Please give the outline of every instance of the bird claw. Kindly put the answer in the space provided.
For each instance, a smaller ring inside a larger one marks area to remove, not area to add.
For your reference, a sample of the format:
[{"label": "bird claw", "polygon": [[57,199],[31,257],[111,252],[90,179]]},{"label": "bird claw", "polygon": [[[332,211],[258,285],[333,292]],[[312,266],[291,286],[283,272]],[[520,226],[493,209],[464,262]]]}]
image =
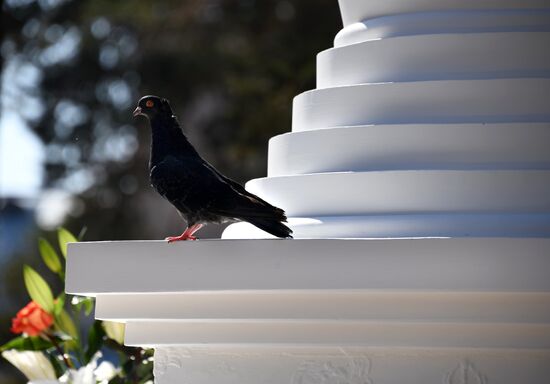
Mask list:
[{"label": "bird claw", "polygon": [[166,237],[165,240],[169,243],[177,241],[194,240],[192,241],[197,240],[197,237],[193,235],[194,233],[200,229],[203,225],[201,224],[196,224],[189,227],[181,234],[181,235],[173,237]]},{"label": "bird claw", "polygon": [[165,240],[169,243],[180,241],[193,240],[191,241],[197,240],[197,237],[192,235],[188,235],[190,236],[184,236],[186,237],[180,236],[170,237],[166,237]]}]

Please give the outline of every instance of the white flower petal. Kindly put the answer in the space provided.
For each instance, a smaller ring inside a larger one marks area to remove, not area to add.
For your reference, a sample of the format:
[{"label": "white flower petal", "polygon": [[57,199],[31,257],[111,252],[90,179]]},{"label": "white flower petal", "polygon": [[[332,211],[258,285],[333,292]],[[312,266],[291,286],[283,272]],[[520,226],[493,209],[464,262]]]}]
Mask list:
[{"label": "white flower petal", "polygon": [[57,379],[55,373],[53,366],[46,356],[42,352],[34,351],[23,351],[10,350],[2,352],[2,356],[23,373],[30,381]]},{"label": "white flower petal", "polygon": [[123,346],[124,342],[125,325],[126,324],[122,323],[107,321],[103,321],[102,324],[106,334],[110,338],[114,340]]},{"label": "white flower petal", "polygon": [[115,365],[110,362],[106,361],[102,361],[99,365],[95,370],[94,372],[95,376],[98,381],[108,381],[110,380],[117,375],[118,371],[118,370],[115,366]]}]

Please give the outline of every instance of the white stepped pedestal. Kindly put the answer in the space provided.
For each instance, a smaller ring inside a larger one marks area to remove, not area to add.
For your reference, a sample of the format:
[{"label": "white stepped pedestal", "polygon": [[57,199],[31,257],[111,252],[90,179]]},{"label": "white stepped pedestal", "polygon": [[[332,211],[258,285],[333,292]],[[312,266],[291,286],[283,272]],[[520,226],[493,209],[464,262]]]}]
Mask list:
[{"label": "white stepped pedestal", "polygon": [[[492,236],[523,237],[550,236],[550,201],[547,197],[550,181],[550,51],[550,3],[546,0],[390,0],[381,1],[339,0],[345,27],[336,35],[334,47],[319,53],[317,59],[317,88],[296,96],[293,103],[292,132],[272,138],[269,145],[268,177],[249,181],[248,189],[286,210],[297,238],[344,237],[348,238]],[[223,238],[265,238],[270,236],[246,224],[241,223],[228,227]]]},{"label": "white stepped pedestal", "polygon": [[97,296],[96,318],[126,322],[126,344],[155,347],[155,383],[219,383],[223,384],[268,383],[420,383],[543,383],[550,373],[550,239],[463,239],[310,240],[220,240],[168,244],[163,241],[83,243],[69,245],[67,292]]},{"label": "white stepped pedestal", "polygon": [[246,223],[232,224],[223,234],[224,240],[177,243],[153,242],[78,243],[69,245],[67,289],[70,293],[97,296],[96,317],[127,322],[126,344],[154,347],[156,384],[513,384],[550,383],[550,49],[550,2],[544,0],[339,0],[345,27],[336,35],[334,47],[317,56],[317,88],[294,98],[292,131],[269,141],[268,177],[250,181],[246,188],[286,210],[295,240],[269,240],[270,235]]}]

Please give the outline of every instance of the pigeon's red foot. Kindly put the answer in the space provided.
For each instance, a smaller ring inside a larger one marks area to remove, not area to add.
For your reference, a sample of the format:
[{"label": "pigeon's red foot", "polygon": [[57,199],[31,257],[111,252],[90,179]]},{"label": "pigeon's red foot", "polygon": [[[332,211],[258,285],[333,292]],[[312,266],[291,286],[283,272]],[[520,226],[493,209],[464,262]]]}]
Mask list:
[{"label": "pigeon's red foot", "polygon": [[179,235],[181,236],[166,237],[165,240],[169,243],[179,241],[193,240],[197,240],[198,239],[194,236],[185,236]]},{"label": "pigeon's red foot", "polygon": [[180,236],[168,237],[164,238],[169,243],[180,241],[193,240],[197,240],[197,237],[193,235],[194,233],[200,229],[203,225],[201,224],[197,224],[187,228]]}]

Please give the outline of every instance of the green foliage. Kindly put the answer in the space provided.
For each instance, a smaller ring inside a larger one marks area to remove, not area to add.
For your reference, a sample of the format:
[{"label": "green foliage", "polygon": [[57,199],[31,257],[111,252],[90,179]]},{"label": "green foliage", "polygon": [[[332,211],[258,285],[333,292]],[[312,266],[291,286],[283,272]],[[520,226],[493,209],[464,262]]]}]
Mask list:
[{"label": "green foliage", "polygon": [[65,302],[65,293],[61,293],[57,298],[54,303],[54,314],[55,316],[59,316],[63,310]]},{"label": "green foliage", "polygon": [[81,302],[84,307],[84,311],[86,316],[88,316],[92,313],[94,306],[94,299],[89,297],[87,297]]},{"label": "green foliage", "polygon": [[65,368],[61,365],[61,362],[57,356],[53,354],[47,354],[48,358],[54,369],[57,377],[61,377],[64,373],[65,372]]},{"label": "green foliage", "polygon": [[93,324],[89,331],[88,336],[88,346],[86,349],[84,357],[85,357],[85,362],[89,363],[95,354],[99,351],[103,344],[105,333],[103,328],[101,322],[96,320]]},{"label": "green foliage", "polygon": [[59,247],[63,255],[66,259],[67,251],[67,243],[72,242],[78,242],[78,241],[74,235],[70,232],[64,228],[60,227],[57,232]]},{"label": "green foliage", "polygon": [[0,347],[0,351],[8,350],[12,350],[12,349],[20,351],[30,350],[31,351],[39,351],[48,349],[53,347],[53,344],[49,341],[47,341],[39,337],[35,336],[29,337],[31,336],[20,336],[11,340],[5,344]]},{"label": "green foliage", "polygon": [[[102,351],[109,349],[116,352],[119,357],[119,373],[108,382],[113,383],[126,383],[130,382],[142,384],[152,379],[152,352],[144,349],[123,346],[124,324],[96,321],[86,331],[81,325],[82,318],[91,316],[94,306],[94,299],[90,297],[68,296],[61,291],[55,298],[49,285],[32,267],[25,265],[23,269],[23,277],[29,294],[34,301],[54,318],[53,326],[41,330],[40,335],[31,337],[26,334],[16,337],[0,347],[0,351],[8,350],[25,351],[40,351],[45,354],[51,363],[58,377],[62,376],[69,369],[77,369],[92,363]],[[63,268],[63,259],[59,258],[56,251],[47,240],[41,238],[38,243],[42,259],[50,271],[63,281],[64,277],[60,272]],[[61,229],[57,232],[60,249],[68,242],[75,241],[74,237],[68,230]]]},{"label": "green foliage", "polygon": [[79,334],[77,328],[74,323],[71,317],[66,310],[62,309],[59,315],[55,317],[55,325],[58,330],[70,336],[72,339],[77,340],[79,339]]},{"label": "green foliage", "polygon": [[25,265],[23,268],[23,275],[26,288],[28,293],[32,300],[36,302],[44,310],[49,313],[54,313],[54,300],[52,292],[49,286],[46,282],[32,267]]},{"label": "green foliage", "polygon": [[54,250],[52,246],[47,240],[40,236],[38,243],[40,254],[44,262],[49,269],[54,273],[59,274],[62,270],[62,265],[56,251]]},{"label": "green foliage", "polygon": [[76,313],[78,313],[83,309],[86,316],[89,316],[93,310],[94,306],[94,298],[90,297],[78,296],[73,296],[71,302],[72,306],[73,306]]}]

